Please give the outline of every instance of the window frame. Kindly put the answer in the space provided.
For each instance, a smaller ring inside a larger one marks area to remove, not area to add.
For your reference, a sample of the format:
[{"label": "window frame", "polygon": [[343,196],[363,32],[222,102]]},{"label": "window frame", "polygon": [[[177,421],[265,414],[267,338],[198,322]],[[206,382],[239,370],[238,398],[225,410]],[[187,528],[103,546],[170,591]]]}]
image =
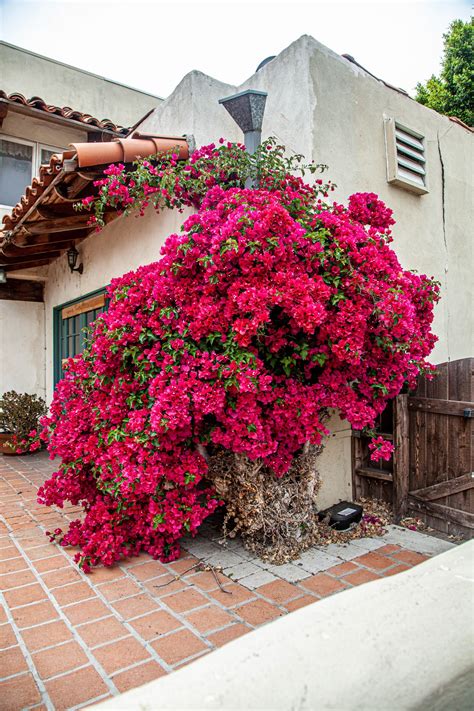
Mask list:
[{"label": "window frame", "polygon": [[36,171],[35,175],[39,173],[39,169],[41,165],[45,164],[41,162],[41,152],[44,148],[44,150],[52,151],[53,153],[57,153],[61,154],[67,149],[38,142],[37,143],[37,152]]},{"label": "window frame", "polygon": [[105,300],[104,311],[108,311],[109,300],[107,297],[107,291],[108,285],[95,290],[53,307],[53,386],[56,387],[57,383],[61,380],[63,375],[61,357],[61,335],[62,311],[66,308],[103,294],[106,296]]},{"label": "window frame", "polygon": [[[426,137],[422,134],[392,117],[384,116],[384,129],[386,153],[387,182],[392,185],[403,188],[420,196],[429,193],[428,180],[428,173],[426,147]],[[423,146],[424,167],[425,173],[423,179],[424,187],[415,182],[399,174],[398,165],[398,158],[396,130],[398,129],[410,135],[421,142]]]},{"label": "window frame", "polygon": [[[22,145],[26,145],[32,148],[31,178],[31,181],[34,178],[33,171],[35,163],[36,149],[36,142],[25,139],[19,138],[15,136],[11,136],[7,134],[0,133],[0,140],[4,140]],[[14,205],[8,205],[0,201],[0,209],[11,209]],[[21,195],[18,198],[19,201],[21,199]]]},{"label": "window frame", "polygon": [[[0,140],[4,140],[22,145],[30,146],[32,149],[32,153],[30,185],[34,177],[38,175],[41,164],[41,150],[44,149],[52,151],[56,153],[62,153],[65,149],[59,147],[46,144],[38,141],[34,141],[0,132]],[[10,210],[15,206],[6,204],[0,201],[0,209]],[[21,199],[21,195],[19,195],[17,203]],[[24,185],[25,190],[29,185]]]}]

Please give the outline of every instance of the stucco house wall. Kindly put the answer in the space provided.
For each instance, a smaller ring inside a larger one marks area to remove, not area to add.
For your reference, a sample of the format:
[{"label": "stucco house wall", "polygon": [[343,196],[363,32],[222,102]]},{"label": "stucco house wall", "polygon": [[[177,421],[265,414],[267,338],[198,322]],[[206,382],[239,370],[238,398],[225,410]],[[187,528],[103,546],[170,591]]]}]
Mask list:
[{"label": "stucco house wall", "polygon": [[[121,217],[104,228],[102,232],[91,236],[80,245],[80,258],[84,266],[83,275],[71,274],[65,257],[57,260],[49,267],[48,278],[45,284],[44,306],[45,318],[45,383],[47,402],[51,401],[54,387],[53,374],[53,349],[54,308],[76,298],[103,288],[114,278],[141,265],[150,263],[160,258],[160,249],[168,235],[178,232],[188,213],[166,210],[158,215],[150,207],[142,218],[131,215]],[[332,433],[318,462],[319,470],[323,475],[321,488],[318,497],[318,505],[322,508],[344,498],[351,498],[352,485],[351,454],[351,429],[335,412],[327,424]]]},{"label": "stucco house wall", "polygon": [[[195,71],[187,75],[169,98],[144,121],[138,130],[192,133],[198,145],[214,141],[221,136],[234,140],[243,140],[240,130],[218,103],[218,99],[249,88],[268,92],[262,136],[275,136],[291,152],[304,154],[306,158],[330,166],[327,174],[337,186],[333,199],[344,202],[351,193],[365,191],[376,192],[393,210],[397,223],[394,229],[394,247],[403,267],[414,269],[434,277],[441,282],[441,302],[436,308],[433,328],[439,339],[431,358],[434,364],[466,357],[472,354],[472,241],[469,234],[472,221],[472,133],[384,84],[359,67],[325,47],[311,37],[303,36],[240,86],[225,85]],[[387,183],[384,120],[390,117],[425,136],[429,193],[420,196]],[[328,423],[332,433],[318,464],[323,479],[318,504],[325,507],[339,499],[350,498],[352,491],[351,428],[335,414]]]},{"label": "stucco house wall", "polygon": [[[472,175],[468,157],[472,154],[472,133],[392,89],[310,37],[303,36],[240,87],[225,84],[194,70],[186,76],[171,95],[139,127],[139,131],[167,135],[193,134],[197,145],[216,141],[221,135],[230,140],[242,140],[242,133],[217,100],[246,88],[268,91],[263,130],[263,136],[276,136],[290,152],[303,153],[307,159],[329,164],[328,176],[337,184],[335,200],[345,201],[352,192],[374,191],[392,207],[397,224],[394,230],[394,246],[404,268],[416,268],[441,281],[442,299],[436,310],[434,328],[439,340],[431,359],[436,363],[467,357],[472,354],[472,249],[470,236]],[[159,258],[159,250],[167,235],[178,230],[186,216],[166,211],[159,215],[149,209],[140,220],[133,215],[115,220],[100,233],[94,233],[79,245],[80,257],[84,265],[84,275],[70,274],[65,255],[49,266],[45,288],[45,361],[43,386],[50,401],[53,389],[53,308],[103,287],[114,277]],[[388,115],[425,136],[429,193],[419,196],[387,183],[384,120]],[[329,424],[332,434],[318,464],[323,482],[318,505],[323,506],[351,496],[351,430],[335,413]]]},{"label": "stucco house wall", "polygon": [[117,125],[132,126],[151,109],[157,106],[162,99],[146,92],[123,85],[119,83],[4,42],[0,42],[0,64],[2,68],[1,87],[7,94],[17,92],[28,98],[39,95],[48,102],[61,107],[67,106],[101,119],[106,118],[112,119]]},{"label": "stucco house wall", "polygon": [[45,309],[43,303],[37,303],[0,300],[0,395],[9,390],[14,390],[21,393],[36,394],[45,398]]},{"label": "stucco house wall", "polygon": [[[416,269],[440,280],[442,300],[436,309],[433,327],[439,339],[431,358],[436,363],[468,357],[472,352],[472,319],[466,315],[471,314],[473,293],[471,224],[473,220],[472,186],[473,134],[466,129],[387,86],[356,65],[327,48],[309,36],[303,36],[239,87],[223,84],[195,71],[187,75],[172,94],[140,125],[139,130],[194,134],[197,145],[215,140],[221,136],[234,140],[243,140],[241,132],[217,100],[236,92],[251,88],[268,92],[262,135],[275,137],[284,144],[289,152],[302,153],[309,160],[329,165],[326,175],[337,184],[334,199],[344,202],[354,192],[368,191],[377,193],[395,212],[394,247],[404,268]],[[420,196],[387,183],[384,117],[391,117],[425,136],[429,193]]]}]

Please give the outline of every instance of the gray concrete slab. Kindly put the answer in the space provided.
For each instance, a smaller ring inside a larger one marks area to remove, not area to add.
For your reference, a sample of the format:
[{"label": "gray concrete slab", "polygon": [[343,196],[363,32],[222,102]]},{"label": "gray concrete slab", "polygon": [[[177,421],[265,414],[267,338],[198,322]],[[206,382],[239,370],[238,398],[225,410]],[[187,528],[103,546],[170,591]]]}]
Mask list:
[{"label": "gray concrete slab", "polygon": [[422,554],[436,555],[447,551],[455,547],[454,543],[417,531],[413,531],[399,526],[389,525],[387,528],[387,533],[383,538],[384,543],[389,544],[389,543],[404,546]]}]

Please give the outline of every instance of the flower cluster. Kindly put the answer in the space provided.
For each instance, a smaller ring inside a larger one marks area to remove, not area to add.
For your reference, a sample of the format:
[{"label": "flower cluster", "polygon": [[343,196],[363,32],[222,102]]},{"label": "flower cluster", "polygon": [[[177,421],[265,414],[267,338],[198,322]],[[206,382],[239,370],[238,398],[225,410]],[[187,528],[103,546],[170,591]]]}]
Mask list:
[{"label": "flower cluster", "polygon": [[[82,547],[77,558],[86,569],[100,562],[107,565],[143,550],[165,561],[179,555],[179,539],[187,532],[194,534],[201,523],[221,502],[206,484],[207,457],[222,448],[263,462],[280,478],[307,441],[319,445],[327,431],[323,423],[328,408],[336,408],[356,429],[371,427],[387,401],[429,367],[425,360],[436,340],[429,329],[438,287],[427,277],[404,271],[390,245],[391,211],[372,194],[352,195],[347,206],[323,203],[319,197],[329,186],[310,185],[282,170],[281,152],[270,143],[267,158],[259,156],[260,187],[244,188],[250,164],[239,146],[205,147],[180,168],[172,156],[164,171],[160,162],[141,161],[130,175],[119,166],[108,170],[94,208],[96,216],[105,202],[126,210],[128,203],[142,208],[154,189],[167,192],[171,206],[194,205],[198,210],[185,221],[182,233],[168,236],[160,260],[114,280],[109,288],[110,308],[94,323],[84,354],[68,361],[66,375],[57,387],[49,416],[44,419],[41,437],[48,440],[49,453],[62,459],[59,469],[39,492],[40,502],[61,506],[65,500],[84,506],[84,521],[74,521],[66,533],[55,531],[63,543]],[[391,445],[374,440],[374,455],[387,457]],[[165,174],[150,187],[153,172]]]},{"label": "flower cluster", "polygon": [[388,461],[391,457],[393,453],[394,449],[393,444],[379,436],[372,439],[368,446],[371,451],[371,459],[376,462],[382,459]]},{"label": "flower cluster", "polygon": [[284,146],[278,145],[273,137],[269,139],[251,156],[242,144],[226,142],[221,138],[218,145],[212,144],[201,147],[194,151],[188,161],[180,161],[177,154],[171,151],[165,154],[136,161],[134,169],[129,171],[123,163],[110,165],[104,172],[104,177],[93,182],[98,194],[87,196],[74,206],[79,210],[86,210],[91,213],[90,224],[95,225],[98,231],[105,225],[105,211],[112,206],[120,213],[136,212],[137,216],[142,216],[149,204],[159,211],[165,208],[182,210],[185,205],[198,209],[209,190],[217,185],[227,188],[243,186],[247,182],[259,182],[261,186],[271,190],[284,187],[285,198],[292,206],[294,212],[302,195],[313,197],[319,193],[327,197],[329,191],[335,188],[329,180],[325,185],[321,179],[317,179],[314,186],[306,185],[301,178],[291,175],[292,172],[306,172],[315,173],[326,169],[326,165],[304,164],[302,155],[286,156]]}]

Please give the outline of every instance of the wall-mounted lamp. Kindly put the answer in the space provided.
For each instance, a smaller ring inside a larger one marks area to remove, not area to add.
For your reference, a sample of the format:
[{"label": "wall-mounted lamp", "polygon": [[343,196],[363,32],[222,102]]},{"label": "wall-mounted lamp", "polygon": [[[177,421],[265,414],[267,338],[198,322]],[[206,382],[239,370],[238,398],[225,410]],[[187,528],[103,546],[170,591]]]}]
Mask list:
[{"label": "wall-mounted lamp", "polygon": [[67,250],[67,255],[68,263],[71,273],[75,272],[75,271],[82,275],[83,272],[83,263],[81,262],[78,267],[76,267],[77,259],[78,261],[79,254],[74,245]]},{"label": "wall-mounted lamp", "polygon": [[224,107],[243,131],[245,144],[248,153],[253,154],[260,144],[263,118],[267,96],[266,92],[250,89],[219,100]]},{"label": "wall-mounted lamp", "polygon": [[7,277],[6,272],[4,268],[0,268],[0,284],[5,284],[7,281]]}]

